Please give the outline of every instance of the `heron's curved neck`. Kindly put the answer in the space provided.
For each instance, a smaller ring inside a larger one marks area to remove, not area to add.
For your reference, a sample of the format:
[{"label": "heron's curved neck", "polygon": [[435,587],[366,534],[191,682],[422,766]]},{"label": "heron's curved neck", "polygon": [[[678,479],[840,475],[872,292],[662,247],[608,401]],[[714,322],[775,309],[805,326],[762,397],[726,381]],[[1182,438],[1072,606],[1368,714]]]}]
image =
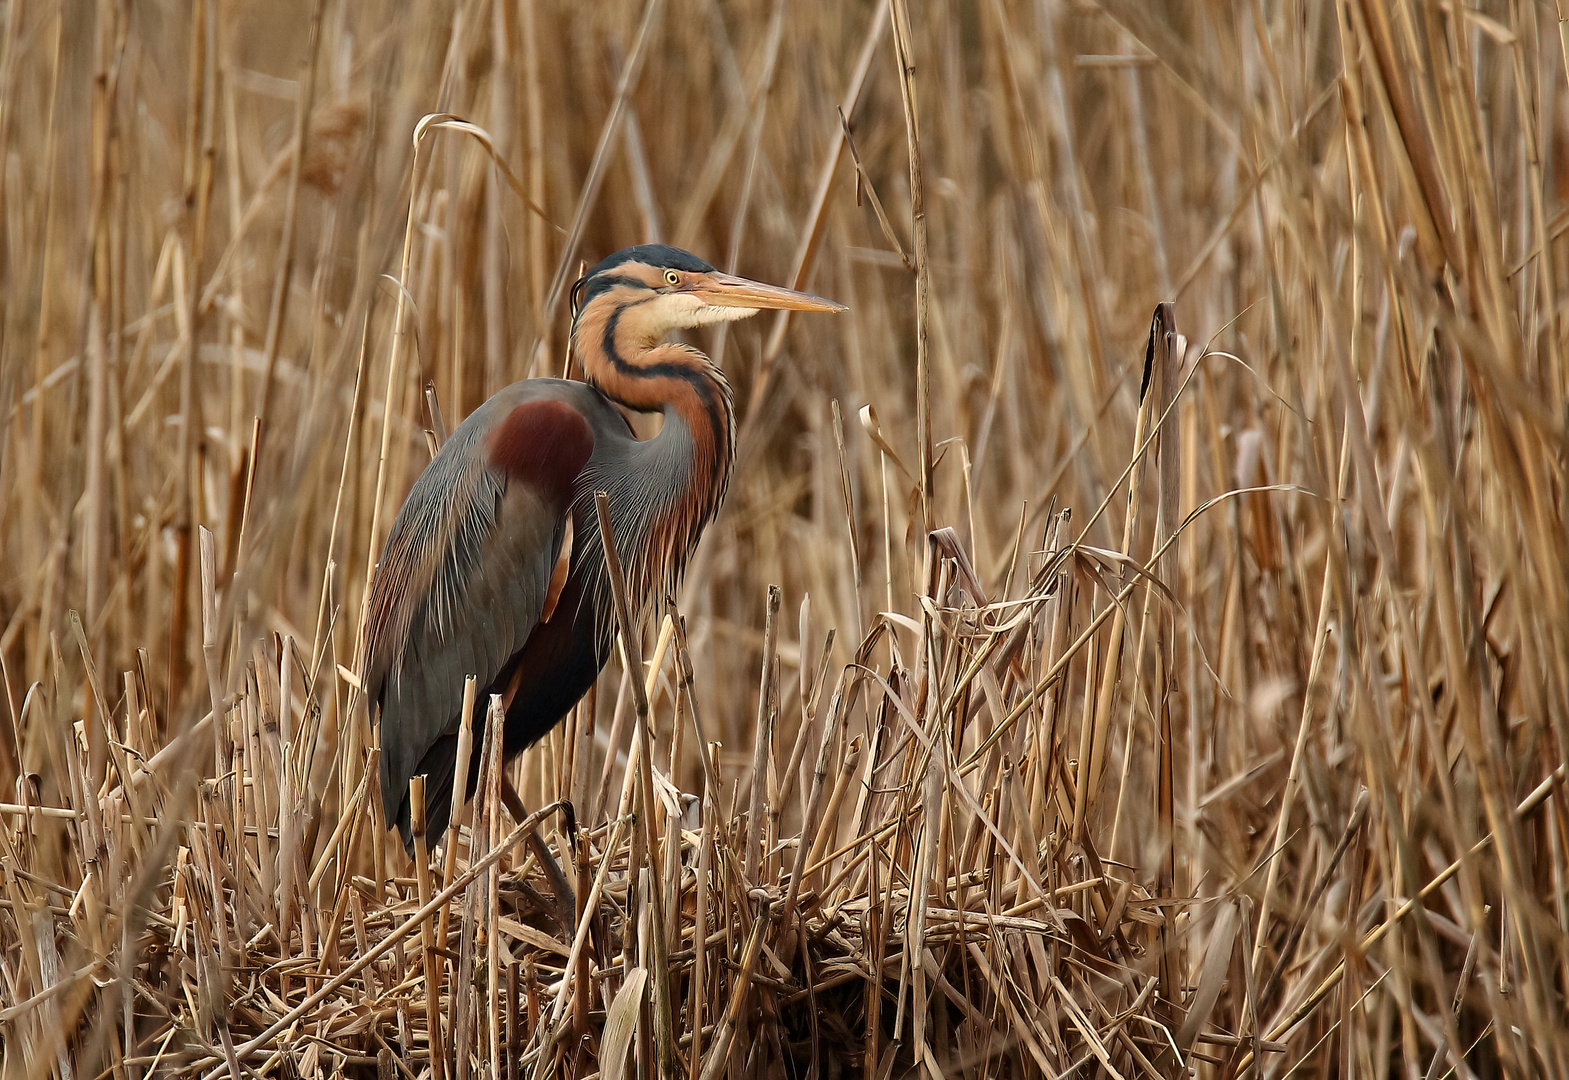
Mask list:
[{"label": "heron's curved neck", "polygon": [[717,511],[727,488],[735,453],[735,419],[732,390],[716,365],[699,351],[680,344],[663,343],[636,328],[634,319],[594,318],[586,311],[575,336],[577,354],[587,381],[613,401],[636,411],[663,413],[664,423],[660,433],[643,445],[648,458],[638,496],[663,524],[655,548],[628,562],[647,573],[647,587],[673,588],[704,527]]}]

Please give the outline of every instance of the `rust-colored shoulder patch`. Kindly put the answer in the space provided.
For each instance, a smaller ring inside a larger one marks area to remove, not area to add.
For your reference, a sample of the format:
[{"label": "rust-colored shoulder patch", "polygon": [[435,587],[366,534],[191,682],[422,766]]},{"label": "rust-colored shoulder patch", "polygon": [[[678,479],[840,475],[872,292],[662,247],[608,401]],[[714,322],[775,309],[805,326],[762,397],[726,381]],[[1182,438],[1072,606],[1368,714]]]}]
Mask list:
[{"label": "rust-colored shoulder patch", "polygon": [[514,408],[485,437],[485,445],[492,466],[533,487],[563,508],[571,502],[574,481],[593,451],[595,438],[586,418],[564,401],[545,399],[526,402]]}]

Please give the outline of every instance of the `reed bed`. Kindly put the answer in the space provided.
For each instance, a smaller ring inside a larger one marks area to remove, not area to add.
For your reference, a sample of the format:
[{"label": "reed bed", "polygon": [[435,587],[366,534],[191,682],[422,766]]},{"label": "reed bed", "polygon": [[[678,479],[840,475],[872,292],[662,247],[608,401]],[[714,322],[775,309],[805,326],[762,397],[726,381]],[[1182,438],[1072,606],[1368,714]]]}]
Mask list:
[{"label": "reed bed", "polygon": [[[1564,485],[1569,458],[1569,94],[1563,40],[1541,4],[1360,0],[1235,3],[608,0],[604,3],[5,4],[0,56],[0,880],[0,1077],[576,1077],[1569,1077],[1569,524]],[[451,838],[419,836],[413,860],[386,830],[358,671],[361,607],[380,542],[412,478],[459,419],[512,379],[568,371],[566,289],[584,262],[647,239],[683,245],[725,269],[813,290],[851,306],[839,319],[759,319],[695,337],[730,373],[742,422],[736,482],[678,597],[630,598],[620,654],[568,721],[506,769],[532,814],[519,823],[502,807],[497,747],[468,738],[484,780]]]}]

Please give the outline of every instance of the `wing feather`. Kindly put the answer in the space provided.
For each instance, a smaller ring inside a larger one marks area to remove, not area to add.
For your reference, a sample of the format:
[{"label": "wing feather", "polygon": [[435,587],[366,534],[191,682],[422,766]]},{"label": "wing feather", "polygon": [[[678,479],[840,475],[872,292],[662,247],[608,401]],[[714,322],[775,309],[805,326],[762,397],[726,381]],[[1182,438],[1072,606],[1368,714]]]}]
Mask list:
[{"label": "wing feather", "polygon": [[[494,685],[540,621],[570,516],[572,484],[592,450],[593,436],[583,416],[561,401],[509,399],[505,392],[492,399],[459,428],[416,482],[392,526],[373,583],[367,619],[364,686],[380,717],[383,803],[389,823],[397,823],[409,843],[408,780],[417,773],[427,774],[428,819],[434,833],[446,828],[464,679],[475,674],[482,694],[501,688]],[[476,706],[476,733],[482,729],[487,702],[482,695]]]}]

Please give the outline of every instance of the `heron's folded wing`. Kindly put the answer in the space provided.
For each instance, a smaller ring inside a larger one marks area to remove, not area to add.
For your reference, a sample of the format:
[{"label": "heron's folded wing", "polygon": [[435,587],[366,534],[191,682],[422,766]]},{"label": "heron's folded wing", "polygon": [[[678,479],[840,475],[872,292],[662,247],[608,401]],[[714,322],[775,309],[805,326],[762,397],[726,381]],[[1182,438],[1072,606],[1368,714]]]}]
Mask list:
[{"label": "heron's folded wing", "polygon": [[567,527],[573,481],[593,446],[582,417],[558,401],[527,401],[492,423],[457,433],[414,485],[390,532],[372,590],[366,654],[366,691],[380,709],[383,797],[389,820],[395,821],[409,781],[433,746],[459,723],[464,678],[472,673],[482,690],[492,684],[510,658],[520,651],[540,619]]}]

